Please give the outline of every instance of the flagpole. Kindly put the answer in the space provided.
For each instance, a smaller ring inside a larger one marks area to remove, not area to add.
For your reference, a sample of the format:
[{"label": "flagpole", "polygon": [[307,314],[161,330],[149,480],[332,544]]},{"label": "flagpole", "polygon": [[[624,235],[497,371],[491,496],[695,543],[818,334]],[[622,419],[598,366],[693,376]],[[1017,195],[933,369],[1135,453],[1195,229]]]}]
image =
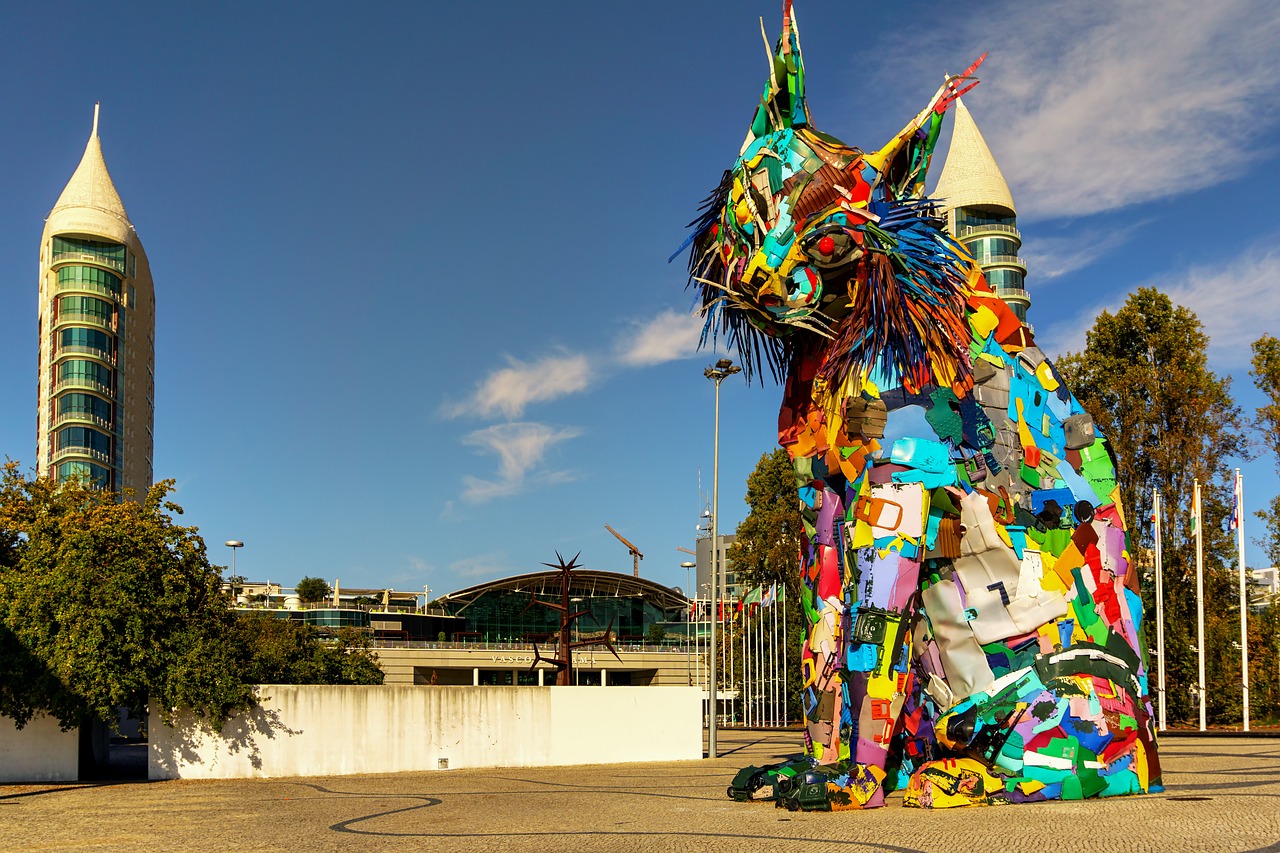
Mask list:
[{"label": "flagpole", "polygon": [[747,694],[749,687],[749,661],[747,648],[746,609],[740,597],[739,605],[742,609],[742,620],[740,624],[740,629],[742,645],[742,688],[740,692],[742,703],[742,723],[744,727],[750,724],[750,706],[747,700]]},{"label": "flagpole", "polygon": [[778,656],[777,652],[778,638],[778,625],[777,612],[778,608],[777,585],[775,581],[771,598],[771,608],[772,624],[770,653],[772,678],[772,714],[774,727],[777,727],[780,717],[778,705],[779,690],[778,673]]},{"label": "flagpole", "polygon": [[1207,727],[1205,648],[1204,582],[1203,559],[1203,525],[1200,483],[1194,480],[1194,496],[1197,582],[1197,620],[1199,719],[1199,731],[1205,731]]},{"label": "flagpole", "polygon": [[1238,551],[1241,643],[1243,725],[1244,732],[1250,731],[1247,613],[1246,567],[1243,516],[1243,483],[1240,468],[1235,469],[1235,505],[1233,511],[1233,520],[1236,527]]},{"label": "flagpole", "polygon": [[783,588],[783,618],[782,635],[783,663],[781,677],[780,693],[782,700],[782,717],[784,727],[789,723],[789,698],[787,694],[789,649],[789,643],[787,630],[786,585],[784,581]]},{"label": "flagpole", "polygon": [[1158,726],[1160,731],[1166,730],[1166,702],[1164,616],[1163,565],[1162,542],[1162,509],[1159,489],[1155,489],[1153,499],[1154,532],[1155,540],[1156,626],[1158,657]]}]

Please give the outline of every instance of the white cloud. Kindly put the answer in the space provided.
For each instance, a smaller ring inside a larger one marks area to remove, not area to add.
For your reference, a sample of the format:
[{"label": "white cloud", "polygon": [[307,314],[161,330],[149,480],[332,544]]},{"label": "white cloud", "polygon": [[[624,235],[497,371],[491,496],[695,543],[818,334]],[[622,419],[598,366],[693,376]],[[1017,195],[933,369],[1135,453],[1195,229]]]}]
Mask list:
[{"label": "white cloud", "polygon": [[1158,4],[1093,0],[1089,2],[1051,5],[1011,3],[977,17],[966,44],[990,39],[989,21],[999,20],[1001,37],[982,73],[983,83],[968,100],[1017,199],[1023,219],[1085,215],[1204,188],[1234,177],[1267,148],[1278,104],[1280,6],[1268,0],[1168,0]]},{"label": "white cloud", "polygon": [[619,339],[617,349],[620,362],[631,367],[649,366],[696,356],[703,324],[701,318],[667,309],[647,322],[634,327],[629,334]]},{"label": "white cloud", "polygon": [[[1230,369],[1249,365],[1251,343],[1262,334],[1280,327],[1280,249],[1271,248],[1276,238],[1270,237],[1232,261],[1216,265],[1204,265],[1145,283],[1164,291],[1175,304],[1183,305],[1196,314],[1210,338],[1210,358],[1214,365]],[[1114,299],[1081,312],[1073,317],[1046,327],[1037,337],[1037,343],[1051,357],[1084,348],[1087,331],[1102,310],[1115,311],[1122,306],[1128,294],[1119,294]]]},{"label": "white cloud", "polygon": [[1029,274],[1039,284],[1089,266],[1127,242],[1134,231],[1147,223],[1143,221],[1119,228],[1094,228],[1074,229],[1073,233],[1060,236],[1023,235],[1026,242],[1021,251],[1028,266]]},{"label": "white cloud", "polygon": [[496,479],[485,479],[468,475],[463,478],[463,500],[474,504],[492,498],[508,496],[524,491],[533,477],[542,485],[565,482],[573,478],[572,472],[552,470],[543,462],[548,451],[557,444],[581,435],[581,430],[574,428],[554,428],[546,424],[526,422],[495,425],[472,432],[463,438],[463,443],[479,448],[483,452],[495,454],[499,459]]},{"label": "white cloud", "polygon": [[1197,314],[1210,338],[1210,356],[1217,364],[1235,367],[1248,365],[1251,357],[1251,343],[1265,332],[1274,333],[1280,326],[1280,248],[1255,248],[1228,265],[1195,267],[1162,287],[1174,302],[1185,306]]},{"label": "white cloud", "polygon": [[449,569],[452,574],[459,577],[478,577],[499,578],[508,576],[515,573],[508,566],[505,552],[498,551],[475,555],[451,563]]},{"label": "white cloud", "polygon": [[530,403],[548,401],[585,390],[591,382],[591,366],[586,356],[579,354],[565,354],[546,357],[534,362],[524,362],[508,356],[508,366],[494,371],[480,383],[466,402],[445,406],[444,414],[454,417],[467,414],[491,417],[499,414],[509,418],[519,417]]}]

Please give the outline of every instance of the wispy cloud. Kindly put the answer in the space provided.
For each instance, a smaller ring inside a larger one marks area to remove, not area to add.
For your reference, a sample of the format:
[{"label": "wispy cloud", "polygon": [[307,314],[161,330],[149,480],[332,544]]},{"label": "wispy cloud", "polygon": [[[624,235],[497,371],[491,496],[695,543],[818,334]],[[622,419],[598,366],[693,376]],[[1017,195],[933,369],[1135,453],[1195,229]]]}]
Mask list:
[{"label": "wispy cloud", "polygon": [[506,552],[496,551],[471,556],[451,563],[448,570],[457,577],[504,577],[517,573],[509,567]]},{"label": "wispy cloud", "polygon": [[525,490],[533,478],[543,485],[565,482],[573,478],[572,472],[552,469],[545,464],[545,458],[549,450],[557,444],[581,435],[581,430],[574,428],[554,428],[547,424],[528,422],[518,422],[495,425],[472,432],[463,438],[463,442],[498,457],[497,478],[485,479],[469,475],[463,478],[463,500],[472,503],[515,494]]},{"label": "wispy cloud", "polygon": [[[1262,334],[1280,328],[1280,259],[1280,249],[1272,248],[1277,238],[1273,236],[1233,260],[1216,265],[1202,265],[1147,283],[1159,287],[1176,304],[1185,306],[1196,314],[1210,338],[1210,357],[1216,366],[1232,369],[1249,364],[1251,343]],[[1082,349],[1086,341],[1086,333],[1102,310],[1116,311],[1128,294],[1119,294],[1113,299],[1083,311],[1073,317],[1046,327],[1037,337],[1038,345],[1051,356]]]},{"label": "wispy cloud", "polygon": [[618,359],[622,364],[633,367],[648,366],[690,357],[696,355],[703,324],[701,318],[667,309],[647,322],[635,325],[619,338],[617,346]]},{"label": "wispy cloud", "polygon": [[1079,216],[1201,189],[1234,177],[1267,148],[1280,99],[1280,50],[1280,6],[1269,0],[1168,0],[1158,4],[1096,0],[1058,5],[1009,3],[1001,10],[973,17],[989,39],[988,21],[1000,19],[1002,36],[985,69],[984,83],[970,100],[1025,218]]},{"label": "wispy cloud", "polygon": [[466,401],[446,406],[443,411],[447,416],[455,417],[467,414],[489,417],[500,415],[510,418],[520,417],[529,404],[548,401],[585,390],[590,384],[592,376],[590,363],[584,354],[558,354],[527,363],[509,356],[507,366],[496,370],[484,379]]},{"label": "wispy cloud", "polygon": [[1023,235],[1026,240],[1022,252],[1030,273],[1038,284],[1048,281],[1089,266],[1129,241],[1133,233],[1145,224],[1146,220],[1118,228],[1096,228],[1092,227],[1073,229],[1073,233],[1059,236]]},{"label": "wispy cloud", "polygon": [[1187,271],[1183,277],[1168,282],[1163,288],[1175,303],[1185,305],[1197,314],[1211,340],[1210,347],[1211,359],[1224,366],[1238,367],[1249,364],[1251,343],[1265,332],[1274,333],[1280,325],[1280,249],[1274,248],[1276,238],[1272,237],[1269,248],[1255,248],[1231,263],[1215,266],[1201,266]]}]

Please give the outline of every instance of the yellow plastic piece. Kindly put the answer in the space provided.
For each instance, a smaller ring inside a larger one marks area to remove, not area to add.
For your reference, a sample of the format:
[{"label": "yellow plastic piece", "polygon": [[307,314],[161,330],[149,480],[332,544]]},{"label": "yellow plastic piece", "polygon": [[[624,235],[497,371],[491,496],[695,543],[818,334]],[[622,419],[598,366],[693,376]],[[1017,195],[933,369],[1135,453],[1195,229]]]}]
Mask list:
[{"label": "yellow plastic piece", "polygon": [[985,340],[998,326],[999,320],[994,311],[985,306],[981,306],[969,316],[969,322],[976,339]]},{"label": "yellow plastic piece", "polygon": [[1144,743],[1140,739],[1135,742],[1136,747],[1135,751],[1134,770],[1137,776],[1141,789],[1146,792],[1149,788],[1150,776],[1150,772],[1148,760]]},{"label": "yellow plastic piece", "polygon": [[1060,384],[1054,376],[1047,361],[1040,364],[1037,368],[1035,374],[1040,383],[1045,390],[1051,392],[1056,391]]}]

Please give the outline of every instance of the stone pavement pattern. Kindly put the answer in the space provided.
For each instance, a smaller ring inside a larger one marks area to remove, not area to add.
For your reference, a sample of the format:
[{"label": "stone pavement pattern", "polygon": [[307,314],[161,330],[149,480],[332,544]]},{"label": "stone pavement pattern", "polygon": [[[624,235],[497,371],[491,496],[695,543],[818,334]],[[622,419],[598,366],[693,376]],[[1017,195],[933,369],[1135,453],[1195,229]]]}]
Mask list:
[{"label": "stone pavement pattern", "polygon": [[739,766],[776,760],[798,749],[798,733],[727,731],[721,737],[722,758],[713,761],[558,768],[491,769],[323,778],[0,787],[0,850],[283,850],[380,849],[517,851],[570,850],[737,850],[1042,851],[1237,851],[1280,850],[1280,739],[1165,738],[1160,746],[1168,791],[1163,794],[1105,800],[926,812],[901,808],[901,795],[892,796],[886,808],[866,812],[792,814],[771,805],[728,801],[724,789]]}]

